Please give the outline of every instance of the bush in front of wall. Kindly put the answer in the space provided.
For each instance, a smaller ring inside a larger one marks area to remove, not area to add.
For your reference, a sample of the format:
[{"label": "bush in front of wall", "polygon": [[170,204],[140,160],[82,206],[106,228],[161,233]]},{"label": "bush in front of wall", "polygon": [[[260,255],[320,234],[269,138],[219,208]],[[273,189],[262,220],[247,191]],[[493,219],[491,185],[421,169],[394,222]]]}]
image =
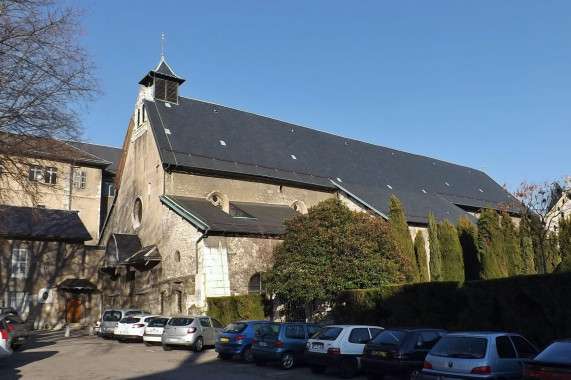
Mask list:
[{"label": "bush in front of wall", "polygon": [[252,294],[236,296],[214,297],[208,297],[206,301],[208,305],[208,314],[225,324],[238,320],[265,320],[263,302],[263,298],[260,294],[252,293]]}]

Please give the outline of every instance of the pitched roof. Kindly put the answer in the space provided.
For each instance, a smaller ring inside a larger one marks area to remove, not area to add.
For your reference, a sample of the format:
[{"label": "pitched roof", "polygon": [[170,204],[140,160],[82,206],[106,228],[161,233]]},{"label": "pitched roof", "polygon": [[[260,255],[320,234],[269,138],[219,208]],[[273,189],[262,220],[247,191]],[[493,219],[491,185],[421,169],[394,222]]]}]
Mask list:
[{"label": "pitched roof", "polygon": [[289,219],[298,214],[295,210],[287,206],[270,204],[264,204],[244,202],[231,202],[232,206],[241,211],[239,216],[234,216],[223,211],[206,200],[202,198],[197,198],[177,196],[160,196],[161,201],[172,209],[200,230],[211,233],[234,234],[244,234],[277,235],[283,234],[284,230],[282,220]]},{"label": "pitched roof", "polygon": [[177,170],[233,177],[246,177],[309,187],[316,187],[332,191],[344,187],[381,213],[388,214],[388,206],[391,194],[395,194],[401,202],[409,222],[426,223],[429,209],[434,212],[437,220],[448,219],[454,223],[458,215],[471,216],[455,205],[471,210],[490,206],[498,209],[499,204],[513,202],[511,196],[489,176],[481,171],[428,157],[404,152],[319,131],[259,115],[203,101],[181,97],[178,104],[168,104],[161,101],[144,100],[163,164]]},{"label": "pitched roof", "polygon": [[93,239],[90,235],[76,212],[74,211],[47,209],[27,207],[7,206],[2,205],[0,208],[0,236],[4,238],[67,241],[83,242]]},{"label": "pitched roof", "polygon": [[81,150],[99,158],[109,163],[109,166],[105,168],[106,171],[113,174],[116,174],[122,153],[122,149],[120,148],[84,142],[79,142],[71,141],[67,143]]}]

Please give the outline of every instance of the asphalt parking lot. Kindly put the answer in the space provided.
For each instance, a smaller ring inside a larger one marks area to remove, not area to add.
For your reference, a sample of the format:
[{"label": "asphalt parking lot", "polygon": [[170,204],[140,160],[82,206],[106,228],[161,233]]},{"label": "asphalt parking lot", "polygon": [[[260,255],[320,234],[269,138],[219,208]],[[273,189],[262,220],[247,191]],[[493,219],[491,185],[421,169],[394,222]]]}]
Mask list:
[{"label": "asphalt parking lot", "polygon": [[[298,380],[313,379],[339,379],[336,372],[328,369],[323,375],[315,375],[304,365],[288,370],[282,370],[270,362],[267,366],[261,367],[251,364],[245,364],[236,359],[229,361],[220,360],[212,347],[208,347],[205,351],[198,353],[185,349],[175,349],[166,353],[161,346],[146,347],[143,343],[121,343],[112,339],[103,339],[81,330],[71,330],[69,337],[65,337],[65,330],[57,331],[34,331],[27,345],[21,351],[17,351],[8,358],[0,361],[0,378],[4,380],[29,379],[57,380],[78,379],[187,379],[191,377],[199,379],[294,379]],[[363,374],[356,379],[366,379]]]}]

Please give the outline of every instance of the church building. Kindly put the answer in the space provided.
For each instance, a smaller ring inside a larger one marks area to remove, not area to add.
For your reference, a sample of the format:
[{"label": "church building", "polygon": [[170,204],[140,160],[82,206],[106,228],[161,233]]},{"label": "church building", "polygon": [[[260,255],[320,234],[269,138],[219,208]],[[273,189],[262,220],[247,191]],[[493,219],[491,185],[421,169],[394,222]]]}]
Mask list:
[{"label": "church building", "polygon": [[419,229],[426,234],[429,211],[433,212],[437,221],[448,220],[455,224],[461,215],[475,221],[481,209],[489,206],[496,209],[514,200],[498,183],[481,171],[432,158],[416,155],[339,136],[221,105],[181,96],[178,89],[186,82],[170,68],[163,56],[157,66],[143,77],[123,146],[123,152],[115,180],[116,194],[98,244],[105,246],[105,260],[102,269],[102,307],[138,307],[167,315],[205,312],[205,298],[263,292],[263,274],[272,265],[271,253],[283,234],[282,222],[330,197],[338,198],[354,210],[369,210],[387,219],[390,196],[395,194],[402,204],[413,237]]}]

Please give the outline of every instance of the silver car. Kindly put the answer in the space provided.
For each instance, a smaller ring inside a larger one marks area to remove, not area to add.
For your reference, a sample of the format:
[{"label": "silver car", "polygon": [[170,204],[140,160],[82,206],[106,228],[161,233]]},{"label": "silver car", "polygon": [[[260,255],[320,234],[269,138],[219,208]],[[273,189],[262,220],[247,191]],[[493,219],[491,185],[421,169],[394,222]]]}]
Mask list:
[{"label": "silver car", "polygon": [[162,348],[166,351],[170,351],[174,345],[191,347],[195,352],[199,352],[203,350],[205,345],[214,346],[218,336],[223,330],[225,326],[217,320],[208,316],[179,316],[177,317],[172,317],[164,327],[164,331],[161,337]]},{"label": "silver car", "polygon": [[492,379],[522,379],[524,362],[537,354],[537,349],[526,339],[520,335],[511,333],[491,332],[461,332],[447,334],[438,341],[429,352],[425,359],[422,375],[422,380],[438,380],[445,379],[449,380]]}]

